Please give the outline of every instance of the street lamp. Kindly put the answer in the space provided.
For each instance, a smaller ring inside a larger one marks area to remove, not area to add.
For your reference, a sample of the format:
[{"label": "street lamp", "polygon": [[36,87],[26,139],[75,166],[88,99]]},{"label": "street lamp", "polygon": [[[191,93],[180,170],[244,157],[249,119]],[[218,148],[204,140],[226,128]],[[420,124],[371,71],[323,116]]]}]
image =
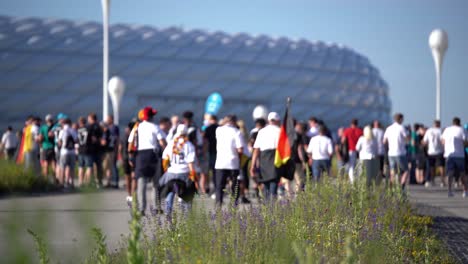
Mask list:
[{"label": "street lamp", "polygon": [[265,106],[261,105],[257,105],[254,109],[252,115],[253,119],[256,120],[262,118],[266,120],[267,118],[268,113],[268,109]]},{"label": "street lamp", "polygon": [[108,91],[111,98],[112,105],[113,109],[114,121],[115,125],[119,125],[119,109],[121,100],[125,90],[125,83],[120,77],[116,76],[114,76],[109,80],[108,87]]},{"label": "street lamp", "polygon": [[110,0],[101,0],[103,16],[103,121],[108,115],[108,86],[107,88],[109,77],[108,78],[109,65],[109,18]]},{"label": "street lamp", "polygon": [[448,47],[448,37],[447,33],[443,30],[439,29],[434,29],[431,33],[429,37],[429,45],[432,51],[432,55],[434,60],[436,73],[436,119],[440,121],[441,115],[441,73],[444,55]]}]

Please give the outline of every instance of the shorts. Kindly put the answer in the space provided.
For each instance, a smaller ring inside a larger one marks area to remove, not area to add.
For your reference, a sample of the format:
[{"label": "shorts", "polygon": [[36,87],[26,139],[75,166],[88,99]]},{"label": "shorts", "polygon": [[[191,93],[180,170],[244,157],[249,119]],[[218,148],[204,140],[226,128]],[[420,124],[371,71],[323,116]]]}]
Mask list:
[{"label": "shorts", "polygon": [[85,161],[85,166],[89,168],[92,168],[95,163],[97,167],[100,167],[101,165],[101,155],[96,153],[92,153],[94,154],[86,154],[84,155]]},{"label": "shorts", "polygon": [[383,155],[379,155],[378,154],[377,159],[379,163],[379,170],[382,171],[384,170],[385,158],[385,156]]},{"label": "shorts", "polygon": [[[130,159],[128,158],[124,158],[123,160],[123,164],[122,164],[123,166],[124,174],[129,175],[133,172],[134,172],[134,166],[133,168],[130,164]],[[135,164],[135,160],[133,157],[132,160],[133,164]]]},{"label": "shorts", "polygon": [[408,171],[408,161],[406,155],[401,155],[403,156],[389,156],[389,165],[391,170],[394,171],[398,171],[399,173],[403,173],[407,171]]},{"label": "shorts", "polygon": [[68,154],[61,154],[60,157],[60,164],[61,168],[69,167],[73,170],[75,166],[76,160],[76,156],[74,153],[70,153]]},{"label": "shorts", "polygon": [[416,158],[416,167],[418,170],[422,170],[426,169],[426,163],[427,159],[425,155],[423,154],[425,153],[420,153],[415,156]]},{"label": "shorts", "polygon": [[79,168],[83,168],[86,167],[86,155],[84,154],[78,154],[78,166]]},{"label": "shorts", "polygon": [[137,151],[135,159],[135,176],[137,179],[141,177],[150,178],[155,178],[157,182],[161,176],[162,168],[161,159],[157,155],[152,149],[147,150],[141,150]]},{"label": "shorts", "polygon": [[445,160],[443,156],[443,154],[439,154],[435,155],[430,155],[428,156],[429,168],[432,169],[438,167],[445,167]]},{"label": "shorts", "polygon": [[40,153],[40,160],[44,162],[45,161],[50,162],[54,161],[55,163],[56,159],[55,151],[52,147],[52,149],[42,149]]},{"label": "shorts", "polygon": [[112,169],[113,165],[114,167],[116,163],[116,157],[115,152],[104,152],[103,156],[102,165],[103,163],[103,168],[104,170],[108,170]]},{"label": "shorts", "polygon": [[446,161],[446,171],[447,175],[451,176],[455,176],[458,179],[459,176],[465,172],[465,159],[461,157],[448,157]]}]

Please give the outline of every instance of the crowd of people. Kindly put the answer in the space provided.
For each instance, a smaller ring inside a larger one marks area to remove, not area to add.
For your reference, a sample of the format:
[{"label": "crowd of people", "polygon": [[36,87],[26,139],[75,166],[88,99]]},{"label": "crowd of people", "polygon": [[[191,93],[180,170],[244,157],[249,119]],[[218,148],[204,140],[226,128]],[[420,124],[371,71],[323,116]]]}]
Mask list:
[{"label": "crowd of people", "polygon": [[421,124],[403,127],[403,114],[395,114],[393,123],[384,129],[378,120],[360,127],[357,119],[352,119],[348,128],[340,128],[334,133],[318,118],[312,117],[306,122],[294,121],[295,136],[291,146],[290,158],[294,167],[291,177],[286,177],[286,171],[274,165],[280,134],[281,119],[278,113],[272,112],[264,119],[255,119],[255,127],[248,132],[244,122],[233,115],[228,115],[219,120],[215,115],[206,115],[201,128],[196,125],[193,112],[187,111],[180,116],[162,117],[156,122],[157,111],[149,106],[138,111],[138,116],[125,127],[124,133],[120,135],[119,126],[115,124],[112,116],[107,116],[101,124],[94,113],[81,117],[75,123],[62,112],[55,117],[47,115],[42,123],[41,118],[32,116],[27,119],[21,133],[15,133],[10,126],[2,137],[1,145],[5,158],[23,164],[27,168],[66,189],[90,185],[100,187],[119,188],[119,167],[125,176],[128,203],[136,196],[139,211],[144,214],[147,208],[146,190],[149,183],[153,188],[152,207],[157,212],[172,213],[175,198],[185,208],[189,208],[195,193],[212,197],[218,207],[222,206],[226,192],[230,192],[233,204],[250,203],[250,192],[266,201],[275,199],[279,193],[288,198],[304,189],[306,182],[318,182],[324,174],[331,176],[332,158],[336,160],[337,172],[346,175],[351,183],[365,180],[369,186],[387,177],[389,184],[401,186],[404,191],[408,183],[423,184],[427,187],[433,186],[436,175],[441,177],[440,186],[448,186],[448,197],[454,196],[453,185],[463,184],[463,197],[468,196],[468,171],[467,124],[463,129],[459,118],[453,118],[452,125],[443,129],[437,119],[430,129]]}]

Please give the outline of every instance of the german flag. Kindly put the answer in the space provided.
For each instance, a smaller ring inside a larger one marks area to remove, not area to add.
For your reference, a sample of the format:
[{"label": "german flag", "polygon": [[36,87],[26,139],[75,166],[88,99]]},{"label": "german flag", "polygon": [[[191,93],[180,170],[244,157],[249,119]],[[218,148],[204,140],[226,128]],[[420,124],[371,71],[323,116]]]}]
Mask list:
[{"label": "german flag", "polygon": [[[287,103],[286,109],[283,121],[280,129],[280,133],[275,155],[275,159],[274,163],[276,168],[281,168],[285,169],[283,174],[288,174],[286,175],[281,175],[286,178],[293,178],[293,175],[289,175],[291,171],[289,167],[294,166],[294,162],[291,161],[292,146],[296,138],[296,134],[292,117],[290,115],[290,98],[288,98]],[[294,172],[294,168],[292,167],[292,172]]]}]

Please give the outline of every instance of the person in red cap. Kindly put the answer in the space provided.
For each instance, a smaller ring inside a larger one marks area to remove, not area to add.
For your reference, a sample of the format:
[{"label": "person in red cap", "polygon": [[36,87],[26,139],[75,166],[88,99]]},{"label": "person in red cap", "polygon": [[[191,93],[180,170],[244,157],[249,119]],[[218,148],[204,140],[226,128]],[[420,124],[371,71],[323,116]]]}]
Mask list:
[{"label": "person in red cap", "polygon": [[153,123],[153,117],[157,114],[156,110],[150,107],[146,107],[141,111],[139,113],[139,119],[142,121],[131,132],[128,139],[129,144],[136,144],[135,161],[135,176],[137,179],[137,193],[138,209],[142,215],[145,215],[146,205],[146,187],[148,182],[152,181],[153,185],[154,207],[156,210],[161,211],[158,189],[158,181],[162,171],[161,159],[162,151],[166,145],[163,134],[157,125]]}]

